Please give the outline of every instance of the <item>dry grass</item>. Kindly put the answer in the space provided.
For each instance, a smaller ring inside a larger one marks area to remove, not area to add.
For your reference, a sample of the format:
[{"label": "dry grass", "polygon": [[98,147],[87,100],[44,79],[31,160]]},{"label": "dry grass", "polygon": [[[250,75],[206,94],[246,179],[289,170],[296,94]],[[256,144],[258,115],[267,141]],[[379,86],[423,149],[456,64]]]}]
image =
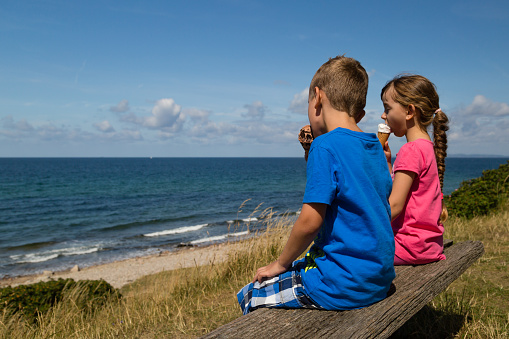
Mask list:
[{"label": "dry grass", "polygon": [[[268,231],[246,240],[242,251],[231,253],[227,262],[206,266],[170,271],[144,277],[122,289],[123,299],[111,303],[93,314],[76,307],[79,290],[72,294],[45,316],[40,318],[37,327],[26,324],[18,317],[0,313],[0,338],[191,338],[198,337],[242,315],[234,295],[252,278],[255,269],[275,259],[284,246],[292,221],[289,217],[275,218],[270,210],[259,212],[266,220]],[[463,240],[472,239],[483,241],[486,252],[482,259],[471,268],[398,331],[395,337],[438,338],[509,338],[509,280],[507,265],[509,258],[509,207],[507,203],[502,210],[489,216],[468,221],[451,218],[446,225],[446,237],[458,242]]]},{"label": "dry grass", "polygon": [[236,293],[251,279],[256,268],[273,260],[281,251],[291,224],[290,217],[275,218],[271,210],[260,211],[257,217],[266,221],[268,231],[252,237],[244,241],[245,251],[231,253],[229,261],[212,265],[169,271],[144,277],[125,287],[121,290],[123,298],[110,303],[105,307],[93,314],[76,308],[80,290],[74,291],[46,315],[39,318],[38,324],[34,326],[25,323],[21,318],[5,313],[0,315],[0,338],[189,338],[201,336],[215,328],[240,316],[241,312],[236,299]]},{"label": "dry grass", "polygon": [[469,220],[458,218],[450,218],[445,225],[446,233],[446,238],[452,239],[456,242],[467,240],[479,240],[483,242],[485,249],[485,253],[482,258],[454,282],[431,303],[414,317],[398,331],[394,337],[431,338],[509,338],[509,274],[508,270],[509,252],[509,205],[507,202],[500,210],[487,216],[479,217]]}]

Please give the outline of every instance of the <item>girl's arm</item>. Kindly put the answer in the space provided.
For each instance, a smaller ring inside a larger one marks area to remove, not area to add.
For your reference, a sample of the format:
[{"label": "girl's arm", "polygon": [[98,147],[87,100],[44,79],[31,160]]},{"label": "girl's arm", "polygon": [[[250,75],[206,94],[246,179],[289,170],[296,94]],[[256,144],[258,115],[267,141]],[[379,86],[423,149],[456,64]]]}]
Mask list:
[{"label": "girl's arm", "polygon": [[395,219],[403,210],[407,197],[410,191],[411,186],[416,176],[416,173],[409,171],[396,171],[394,177],[393,185],[391,194],[389,198],[389,202],[391,209],[391,221]]},{"label": "girl's arm", "polygon": [[322,226],[327,208],[326,204],[313,203],[311,204],[303,204],[301,212],[291,231],[290,236],[281,254],[277,260],[266,266],[258,269],[252,282],[258,281],[260,283],[266,278],[271,278],[288,270],[296,259],[304,252],[314,239]]}]

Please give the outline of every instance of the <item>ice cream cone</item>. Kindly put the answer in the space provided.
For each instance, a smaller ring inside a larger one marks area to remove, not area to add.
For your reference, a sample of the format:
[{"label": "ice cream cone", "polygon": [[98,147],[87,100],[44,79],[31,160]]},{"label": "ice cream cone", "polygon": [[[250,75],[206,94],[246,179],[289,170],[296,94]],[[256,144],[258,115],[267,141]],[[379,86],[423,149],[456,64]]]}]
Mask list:
[{"label": "ice cream cone", "polygon": [[391,131],[390,127],[387,125],[382,123],[378,125],[378,135],[377,133],[378,138],[382,145],[383,146],[384,146],[390,135]]},{"label": "ice cream cone", "polygon": [[300,131],[298,137],[300,143],[305,151],[305,158],[307,162],[308,153],[313,139],[313,137],[310,125],[303,126]]},{"label": "ice cream cone", "polygon": [[390,133],[384,133],[378,132],[378,138],[382,145],[383,147],[385,144],[385,143],[388,139],[390,135]]}]

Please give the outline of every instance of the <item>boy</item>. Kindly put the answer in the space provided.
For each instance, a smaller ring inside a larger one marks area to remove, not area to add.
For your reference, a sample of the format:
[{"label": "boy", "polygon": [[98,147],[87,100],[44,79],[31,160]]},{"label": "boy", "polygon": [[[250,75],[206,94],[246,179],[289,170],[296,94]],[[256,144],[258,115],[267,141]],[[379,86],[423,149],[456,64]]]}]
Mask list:
[{"label": "boy", "polygon": [[[364,307],[385,298],[395,274],[393,265],[394,253],[394,242],[388,200],[393,182],[386,170],[386,160],[381,146],[375,134],[363,132],[357,125],[364,115],[368,81],[367,73],[358,61],[340,55],[322,65],[312,79],[309,91],[308,115],[314,139],[310,148],[307,165],[307,182],[301,212],[292,229],[288,240],[278,260],[257,270],[253,281],[236,294],[244,315],[259,307],[314,308],[332,310],[346,310]],[[294,262],[313,241],[315,242],[304,258]]]}]

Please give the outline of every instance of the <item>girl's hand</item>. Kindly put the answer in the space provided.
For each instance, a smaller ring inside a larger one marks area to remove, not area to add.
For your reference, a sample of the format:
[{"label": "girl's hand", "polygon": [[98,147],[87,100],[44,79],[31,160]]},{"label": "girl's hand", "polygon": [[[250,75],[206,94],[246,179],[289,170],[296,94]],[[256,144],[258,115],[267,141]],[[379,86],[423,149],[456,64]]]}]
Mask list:
[{"label": "girl's hand", "polygon": [[391,157],[391,151],[389,146],[388,141],[386,141],[383,147],[384,153],[386,157],[387,161],[388,162],[390,163],[392,158]]},{"label": "girl's hand", "polygon": [[264,280],[267,279],[271,278],[287,271],[287,268],[281,265],[278,260],[277,260],[266,266],[262,267],[258,269],[252,282],[253,283],[257,281],[260,283]]}]

